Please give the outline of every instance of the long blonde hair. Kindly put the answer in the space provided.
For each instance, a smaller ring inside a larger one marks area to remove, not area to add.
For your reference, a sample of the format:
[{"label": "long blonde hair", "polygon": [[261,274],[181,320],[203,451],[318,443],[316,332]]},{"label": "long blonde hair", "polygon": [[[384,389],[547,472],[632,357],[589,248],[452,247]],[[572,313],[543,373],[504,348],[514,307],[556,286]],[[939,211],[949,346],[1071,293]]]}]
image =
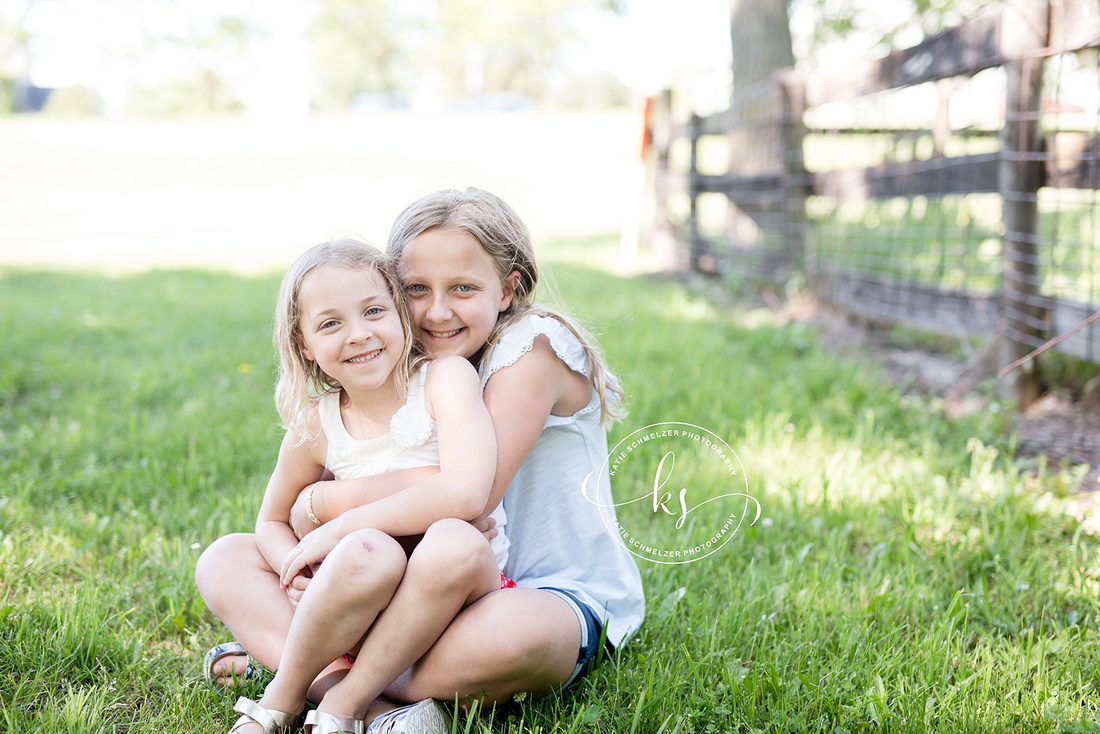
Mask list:
[{"label": "long blonde hair", "polygon": [[405,338],[405,345],[395,370],[395,384],[400,395],[406,395],[416,349],[410,314],[393,258],[362,242],[344,238],[316,245],[297,258],[285,274],[278,294],[273,339],[279,358],[278,377],[275,392],[275,401],[284,428],[301,432],[304,428],[299,421],[300,417],[314,399],[325,393],[341,390],[339,383],[320,369],[316,362],[306,357],[302,349],[301,310],[300,297],[303,284],[310,275],[324,267],[333,267],[374,272],[383,280],[395,304]]},{"label": "long blonde hair", "polygon": [[534,300],[538,274],[532,241],[527,227],[510,205],[492,193],[471,187],[464,190],[443,190],[427,195],[406,208],[398,217],[391,230],[387,248],[390,255],[399,260],[412,240],[427,231],[443,229],[463,231],[474,237],[491,258],[502,282],[512,271],[520,275],[509,307],[501,313],[482,353],[481,362],[485,361],[506,330],[528,315],[549,316],[561,322],[577,339],[584,351],[591,383],[601,399],[601,421],[608,425],[625,416],[623,392],[609,370],[604,357],[594,339],[575,321],[559,311],[536,306]]}]

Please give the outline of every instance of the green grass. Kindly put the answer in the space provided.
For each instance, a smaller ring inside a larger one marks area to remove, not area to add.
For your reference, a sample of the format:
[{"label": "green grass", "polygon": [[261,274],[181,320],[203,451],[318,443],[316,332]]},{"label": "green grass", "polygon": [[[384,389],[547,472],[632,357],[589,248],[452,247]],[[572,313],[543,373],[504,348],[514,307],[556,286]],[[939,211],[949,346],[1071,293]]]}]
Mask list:
[{"label": "green grass", "polygon": [[[722,436],[738,454],[763,515],[714,555],[687,565],[640,564],[648,598],[648,620],[635,640],[573,692],[544,702],[509,705],[462,723],[465,730],[481,732],[1100,731],[1099,545],[1066,513],[1069,478],[1055,472],[1025,473],[1015,463],[1004,414],[984,414],[951,423],[933,406],[885,387],[874,365],[838,359],[826,351],[811,326],[776,323],[767,312],[719,308],[671,280],[616,277],[598,266],[616,244],[599,240],[562,242],[549,248],[563,301],[596,330],[631,397],[631,415],[613,431],[612,442],[649,423],[682,420]],[[198,597],[191,575],[200,549],[224,532],[250,529],[280,438],[272,402],[271,312],[278,280],[195,272],[155,272],[125,277],[7,271],[0,278],[0,730],[56,732],[222,732],[232,722],[232,698],[200,680],[201,655],[228,635]],[[641,464],[620,480],[628,494],[652,479]],[[675,529],[655,540],[674,544]]]}]

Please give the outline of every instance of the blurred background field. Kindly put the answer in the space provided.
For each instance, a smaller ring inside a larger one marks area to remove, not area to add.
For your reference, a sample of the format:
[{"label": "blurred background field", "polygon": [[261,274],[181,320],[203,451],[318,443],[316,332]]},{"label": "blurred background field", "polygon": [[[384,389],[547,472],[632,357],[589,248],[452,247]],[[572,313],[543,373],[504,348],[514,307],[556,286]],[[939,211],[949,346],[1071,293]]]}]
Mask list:
[{"label": "blurred background field", "polygon": [[80,120],[0,119],[0,264],[127,271],[153,267],[211,267],[253,272],[283,268],[301,250],[336,234],[354,233],[383,248],[390,224],[405,205],[436,188],[474,185],[488,188],[509,199],[537,234],[617,233],[641,197],[637,155],[641,135],[640,116],[627,111],[580,114],[530,111],[510,113],[436,113],[392,112],[273,121],[238,118],[171,120]]},{"label": "blurred background field", "polygon": [[506,196],[538,234],[615,233],[638,218],[643,97],[672,80],[714,70],[729,77],[728,7],[718,0],[692,0],[673,8],[655,1],[545,0],[520,5],[446,0],[423,3],[329,0],[139,1],[3,0],[0,11],[0,264],[121,270],[187,265],[253,271],[282,266],[300,249],[336,233],[356,233],[381,246],[395,215],[413,199],[441,187],[477,185]]}]

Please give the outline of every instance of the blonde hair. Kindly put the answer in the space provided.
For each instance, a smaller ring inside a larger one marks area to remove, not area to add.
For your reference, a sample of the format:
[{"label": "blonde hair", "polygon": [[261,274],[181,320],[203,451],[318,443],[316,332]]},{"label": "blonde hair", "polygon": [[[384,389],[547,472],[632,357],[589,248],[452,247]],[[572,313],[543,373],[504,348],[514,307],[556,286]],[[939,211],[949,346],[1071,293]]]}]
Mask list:
[{"label": "blonde hair", "polygon": [[302,285],[310,275],[325,267],[372,271],[381,278],[394,301],[405,338],[405,344],[395,370],[395,384],[400,395],[406,394],[416,352],[411,319],[403,289],[397,274],[395,260],[373,247],[353,239],[339,239],[314,246],[297,258],[284,275],[277,299],[273,340],[279,357],[278,377],[275,392],[275,401],[284,428],[302,432],[303,426],[298,420],[311,402],[324,393],[340,391],[341,385],[320,369],[316,362],[307,358],[302,350],[301,307],[300,301]]},{"label": "blonde hair", "polygon": [[410,243],[423,232],[444,229],[461,231],[473,236],[491,258],[502,283],[513,271],[520,275],[509,307],[500,314],[482,352],[481,361],[485,361],[506,330],[528,315],[549,316],[559,321],[576,337],[584,351],[591,383],[601,400],[601,420],[608,425],[624,416],[624,394],[608,368],[604,357],[593,338],[576,322],[561,312],[536,306],[534,300],[538,274],[531,237],[526,226],[514,210],[499,197],[489,192],[471,187],[464,190],[441,190],[420,199],[405,209],[396,220],[391,230],[387,250],[398,261]]}]

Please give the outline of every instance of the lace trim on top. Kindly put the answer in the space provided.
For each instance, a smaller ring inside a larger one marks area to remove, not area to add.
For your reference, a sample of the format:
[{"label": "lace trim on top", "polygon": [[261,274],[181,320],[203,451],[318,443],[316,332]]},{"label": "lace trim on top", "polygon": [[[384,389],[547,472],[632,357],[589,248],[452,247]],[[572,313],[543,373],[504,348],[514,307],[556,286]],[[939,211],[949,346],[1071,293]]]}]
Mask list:
[{"label": "lace trim on top", "polygon": [[[532,349],[536,338],[541,335],[546,336],[556,356],[572,370],[590,378],[585,352],[577,339],[567,327],[555,318],[546,316],[532,315],[524,318],[502,335],[498,343],[489,355],[489,364],[485,367],[480,381],[483,390],[489,378],[497,371],[513,364]],[[593,389],[590,401],[584,408],[569,416],[549,415],[546,426],[562,425],[574,422],[580,416],[600,409],[600,400],[597,392]]]}]

